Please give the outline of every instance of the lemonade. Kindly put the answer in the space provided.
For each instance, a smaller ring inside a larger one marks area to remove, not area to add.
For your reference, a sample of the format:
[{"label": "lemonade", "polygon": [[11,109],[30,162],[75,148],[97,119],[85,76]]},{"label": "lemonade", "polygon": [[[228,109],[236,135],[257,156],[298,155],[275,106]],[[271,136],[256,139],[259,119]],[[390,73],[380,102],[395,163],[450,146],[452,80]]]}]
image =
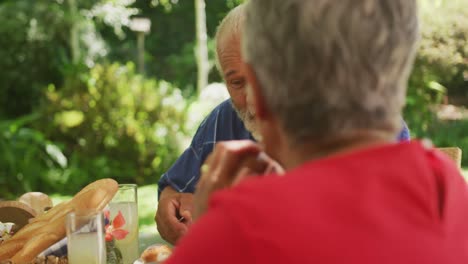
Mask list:
[{"label": "lemonade", "polygon": [[81,264],[85,263],[90,264],[106,264],[106,251],[104,247],[104,236],[95,232],[91,232],[89,233],[74,233],[69,236],[68,245],[68,260],[70,264]]},{"label": "lemonade", "polygon": [[129,232],[125,239],[115,241],[116,247],[121,251],[123,259],[123,264],[132,264],[135,260],[139,258],[138,226],[138,219],[137,202],[112,202],[109,204],[111,220],[117,215],[120,210],[125,220],[125,225],[121,228]]}]

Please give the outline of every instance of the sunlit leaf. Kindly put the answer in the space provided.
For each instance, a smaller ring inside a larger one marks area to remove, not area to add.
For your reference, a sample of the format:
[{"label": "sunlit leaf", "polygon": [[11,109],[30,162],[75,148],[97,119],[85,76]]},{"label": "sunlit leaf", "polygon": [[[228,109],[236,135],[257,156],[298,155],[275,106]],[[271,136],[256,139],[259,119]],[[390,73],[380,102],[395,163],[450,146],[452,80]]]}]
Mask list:
[{"label": "sunlit leaf", "polygon": [[55,116],[55,122],[66,128],[70,128],[78,126],[84,121],[84,116],[83,112],[79,111],[62,111],[64,112],[57,113]]}]

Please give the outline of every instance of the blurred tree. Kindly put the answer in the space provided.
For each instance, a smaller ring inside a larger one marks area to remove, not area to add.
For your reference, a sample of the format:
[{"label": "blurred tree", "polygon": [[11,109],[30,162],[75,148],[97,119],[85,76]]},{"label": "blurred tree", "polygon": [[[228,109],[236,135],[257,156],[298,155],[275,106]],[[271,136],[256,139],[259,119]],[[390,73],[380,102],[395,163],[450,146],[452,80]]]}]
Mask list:
[{"label": "blurred tree", "polygon": [[65,168],[60,177],[54,177],[50,182],[56,178],[67,185],[67,190],[74,192],[79,187],[100,178],[111,177],[121,182],[154,183],[158,178],[172,163],[180,152],[180,143],[184,133],[186,103],[179,89],[172,87],[168,82],[145,78],[136,73],[134,64],[121,65],[113,62],[113,64],[98,64],[89,71],[76,77],[68,76],[62,87],[48,86],[47,97],[39,110],[41,118],[33,125],[37,130],[42,131],[46,138],[52,138],[62,146],[64,154],[69,161],[69,165]]},{"label": "blurred tree", "polygon": [[427,137],[432,124],[437,124],[434,106],[442,102],[444,96],[449,95],[451,100],[468,103],[468,47],[467,43],[468,35],[468,7],[466,0],[441,0],[437,1],[427,0],[419,0],[422,23],[421,28],[422,36],[414,68],[409,81],[407,104],[405,111],[405,117],[415,137]]},{"label": "blurred tree", "polygon": [[432,77],[433,80],[448,88],[447,91],[451,97],[462,96],[468,99],[468,0],[441,0],[437,1],[427,0],[420,0],[422,23],[422,40],[418,56],[417,67],[426,70],[425,74]]},{"label": "blurred tree", "polygon": [[66,13],[56,5],[49,6],[39,1],[32,9],[30,1],[8,1],[0,4],[0,35],[4,36],[0,40],[0,55],[2,59],[0,63],[0,117],[15,117],[32,112],[33,107],[37,102],[41,89],[49,82],[56,83],[61,81],[60,65],[66,50],[66,42],[63,35],[64,29],[63,21]]},{"label": "blurred tree", "polygon": [[117,34],[123,34],[122,27],[128,25],[129,17],[137,13],[137,9],[128,7],[136,0],[70,0],[62,1],[38,0],[33,2],[26,0],[6,1],[0,3],[0,34],[5,37],[0,38],[0,55],[3,59],[0,62],[0,117],[17,117],[32,112],[37,103],[43,89],[50,83],[59,85],[63,82],[64,74],[72,74],[79,67],[90,67],[109,52],[108,47],[96,29],[95,23],[111,29]]},{"label": "blurred tree", "polygon": [[47,181],[49,172],[60,170],[68,165],[64,156],[56,145],[46,139],[42,133],[36,130],[26,127],[32,122],[38,119],[37,113],[13,120],[0,120],[0,151],[1,149],[0,162],[0,198],[7,199],[14,199],[19,194],[26,192],[40,190],[44,192],[55,190]]},{"label": "blurred tree", "polygon": [[197,62],[197,73],[198,71],[197,80],[197,89],[199,93],[208,85],[208,79],[210,67],[208,57],[208,48],[206,23],[205,0],[195,0],[196,28],[197,50],[196,54]]},{"label": "blurred tree", "polygon": [[[146,58],[147,74],[166,80],[181,88],[186,96],[195,94],[197,85],[196,39],[195,16],[195,1],[157,0],[150,1],[137,1],[131,6],[140,9],[140,15],[151,19],[152,25],[151,32],[146,39]],[[206,23],[208,40],[209,76],[209,83],[215,81],[222,81],[214,68],[214,51],[213,38],[217,25],[230,10],[244,0],[206,0]],[[108,59],[124,62],[129,59],[136,60],[136,41],[134,35],[125,28],[124,32],[133,38],[123,41],[110,32],[107,27],[100,31],[111,48]]]}]

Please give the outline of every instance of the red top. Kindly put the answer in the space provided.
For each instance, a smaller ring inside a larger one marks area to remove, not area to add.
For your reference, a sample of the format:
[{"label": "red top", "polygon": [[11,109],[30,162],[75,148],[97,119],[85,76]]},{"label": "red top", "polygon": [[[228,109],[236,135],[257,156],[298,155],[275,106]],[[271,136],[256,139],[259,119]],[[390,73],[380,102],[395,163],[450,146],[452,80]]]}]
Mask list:
[{"label": "red top", "polygon": [[372,263],[407,264],[428,263],[468,263],[468,188],[459,171],[447,157],[435,150],[427,150],[418,142],[413,142],[375,147],[352,153],[309,162],[289,172],[284,176],[269,176],[247,181],[236,187],[216,193],[211,199],[209,210],[189,231],[166,264],[183,263],[225,264],[269,263],[345,263],[352,264]]}]

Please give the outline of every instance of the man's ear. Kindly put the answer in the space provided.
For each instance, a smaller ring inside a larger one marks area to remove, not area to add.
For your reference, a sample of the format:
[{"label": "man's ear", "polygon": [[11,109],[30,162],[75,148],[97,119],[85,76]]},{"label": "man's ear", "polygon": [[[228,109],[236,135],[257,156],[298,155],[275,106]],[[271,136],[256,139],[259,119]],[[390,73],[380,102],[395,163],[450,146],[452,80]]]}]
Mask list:
[{"label": "man's ear", "polygon": [[270,114],[264,98],[260,84],[258,80],[255,72],[251,65],[247,63],[244,63],[245,70],[248,86],[250,86],[253,106],[254,108],[256,117],[263,120],[269,116]]}]

